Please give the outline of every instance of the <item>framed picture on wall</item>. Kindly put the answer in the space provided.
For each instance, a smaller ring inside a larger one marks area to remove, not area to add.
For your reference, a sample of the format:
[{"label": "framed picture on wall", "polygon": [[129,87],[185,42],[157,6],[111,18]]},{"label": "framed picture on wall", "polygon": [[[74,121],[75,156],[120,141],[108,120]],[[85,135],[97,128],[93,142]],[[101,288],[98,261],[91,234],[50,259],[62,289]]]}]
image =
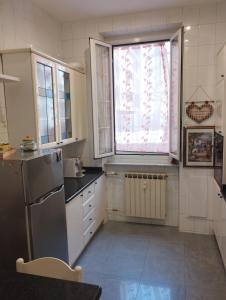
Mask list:
[{"label": "framed picture on wall", "polygon": [[213,151],[214,141],[214,126],[193,126],[191,127],[184,127],[184,139],[183,143],[184,153],[183,157],[184,161],[183,160],[184,167],[213,167],[214,161]]}]

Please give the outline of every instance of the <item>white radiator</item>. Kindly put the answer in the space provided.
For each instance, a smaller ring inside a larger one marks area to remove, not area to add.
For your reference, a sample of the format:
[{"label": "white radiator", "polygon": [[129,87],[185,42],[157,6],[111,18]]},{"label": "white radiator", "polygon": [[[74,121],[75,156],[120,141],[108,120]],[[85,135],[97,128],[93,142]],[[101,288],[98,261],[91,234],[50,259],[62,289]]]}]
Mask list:
[{"label": "white radiator", "polygon": [[132,173],[125,173],[125,184],[126,214],[127,216],[136,217],[150,218],[157,219],[165,219],[166,193],[166,180],[167,176],[166,174]]}]

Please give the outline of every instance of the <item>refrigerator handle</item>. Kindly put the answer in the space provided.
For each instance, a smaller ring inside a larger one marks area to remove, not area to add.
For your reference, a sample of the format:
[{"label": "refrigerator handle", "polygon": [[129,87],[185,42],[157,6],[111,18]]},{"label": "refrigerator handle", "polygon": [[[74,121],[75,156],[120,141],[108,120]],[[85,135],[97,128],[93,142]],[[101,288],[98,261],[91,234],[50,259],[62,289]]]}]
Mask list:
[{"label": "refrigerator handle", "polygon": [[46,201],[52,196],[55,194],[56,194],[64,190],[64,185],[61,186],[61,187],[45,196],[46,197],[41,198],[38,202],[34,203],[34,205],[40,205],[44,203]]}]

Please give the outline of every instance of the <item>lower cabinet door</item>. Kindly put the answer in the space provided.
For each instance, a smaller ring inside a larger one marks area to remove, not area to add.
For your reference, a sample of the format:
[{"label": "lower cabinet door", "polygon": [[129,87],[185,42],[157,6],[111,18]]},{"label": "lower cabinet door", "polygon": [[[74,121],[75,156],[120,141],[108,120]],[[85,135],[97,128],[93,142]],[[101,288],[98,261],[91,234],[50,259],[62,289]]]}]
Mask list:
[{"label": "lower cabinet door", "polygon": [[84,246],[86,245],[94,234],[96,230],[96,223],[94,220],[84,233],[83,238],[84,236]]},{"label": "lower cabinet door", "polygon": [[95,182],[95,197],[96,215],[96,227],[100,227],[98,226],[104,221],[105,217],[106,206],[105,203],[105,194],[106,196],[105,187],[105,177],[103,174],[102,176],[98,178]]},{"label": "lower cabinet door", "polygon": [[84,243],[83,242],[83,220],[82,201],[82,197],[78,196],[77,196],[68,203],[66,205],[66,210],[67,230],[68,244],[69,264],[71,265],[73,264],[81,253],[82,252]]},{"label": "lower cabinet door", "polygon": [[222,257],[225,268],[226,268],[226,203],[224,199],[225,198],[222,198],[221,207],[221,212],[220,229],[220,233],[221,239],[220,250]]}]

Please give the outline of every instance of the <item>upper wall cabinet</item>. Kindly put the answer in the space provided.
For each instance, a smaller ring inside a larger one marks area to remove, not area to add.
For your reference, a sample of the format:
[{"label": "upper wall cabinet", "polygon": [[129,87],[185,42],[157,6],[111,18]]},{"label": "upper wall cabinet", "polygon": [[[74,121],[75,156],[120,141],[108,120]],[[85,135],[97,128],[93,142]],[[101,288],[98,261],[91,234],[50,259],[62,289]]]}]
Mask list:
[{"label": "upper wall cabinet", "polygon": [[13,86],[6,83],[5,88],[9,141],[13,146],[18,147],[23,137],[28,135],[34,138],[37,143],[39,148],[46,148],[73,142],[84,138],[81,132],[81,125],[77,116],[83,113],[81,110],[84,96],[84,92],[81,88],[81,84],[85,78],[83,74],[54,59],[44,56],[36,52],[28,51],[28,49],[2,53],[3,65],[3,70],[21,78],[20,82]]}]

